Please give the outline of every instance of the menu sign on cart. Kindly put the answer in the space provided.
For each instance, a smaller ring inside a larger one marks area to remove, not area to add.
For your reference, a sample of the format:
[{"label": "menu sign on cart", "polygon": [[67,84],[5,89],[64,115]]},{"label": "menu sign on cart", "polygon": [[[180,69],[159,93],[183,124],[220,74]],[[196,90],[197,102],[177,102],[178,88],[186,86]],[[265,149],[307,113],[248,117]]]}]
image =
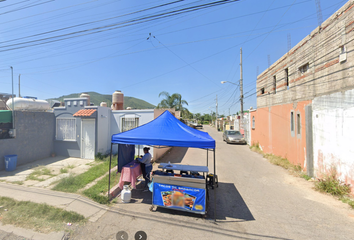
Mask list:
[{"label": "menu sign on cart", "polygon": [[205,189],[194,188],[190,187],[178,186],[166,184],[158,183],[154,183],[153,196],[153,204],[159,206],[184,210],[202,213],[206,212],[205,211]]}]

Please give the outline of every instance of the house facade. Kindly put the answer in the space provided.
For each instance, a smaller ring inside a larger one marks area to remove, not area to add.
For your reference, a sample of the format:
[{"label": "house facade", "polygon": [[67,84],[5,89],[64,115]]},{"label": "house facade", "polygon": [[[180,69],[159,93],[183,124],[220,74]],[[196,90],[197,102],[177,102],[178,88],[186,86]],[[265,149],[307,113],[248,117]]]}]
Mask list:
[{"label": "house facade", "polygon": [[[353,161],[343,157],[339,152],[339,143],[334,144],[331,148],[325,149],[327,141],[331,142],[334,133],[336,139],[354,141],[354,133],[353,128],[346,124],[349,120],[354,106],[352,91],[354,87],[353,71],[354,55],[354,1],[348,1],[347,3],[277,61],[257,77],[257,109],[250,112],[251,141],[253,145],[258,143],[264,152],[274,154],[286,158],[292,163],[306,169],[310,176],[316,176],[329,171],[335,167],[340,177],[349,184],[354,178],[354,166]],[[351,151],[349,147],[344,155],[349,155]],[[342,164],[346,165],[345,170],[341,169]],[[351,133],[349,137],[347,130]]]},{"label": "house facade", "polygon": [[[105,154],[109,153],[111,148],[111,139],[112,135],[138,127],[147,123],[153,120],[163,113],[166,109],[136,109],[114,110],[110,108],[102,106],[90,106],[89,99],[85,97],[73,98],[64,99],[64,106],[53,108],[55,119],[55,132],[54,151],[57,155],[64,156],[88,159],[93,159],[98,153]],[[161,146],[158,148],[151,147],[150,152],[155,160],[160,157],[171,148]],[[143,155],[143,145],[135,147],[136,155]],[[172,109],[167,110],[171,111],[179,117],[179,112]],[[113,147],[113,154],[119,150],[115,147]]]},{"label": "house facade", "polygon": [[97,106],[89,106],[87,98],[69,98],[64,100],[64,107],[55,107],[53,110],[55,117],[55,135],[54,150],[57,155],[64,156],[88,159],[94,159],[94,157],[98,152],[105,153],[110,149],[110,119],[111,112],[110,108]]}]

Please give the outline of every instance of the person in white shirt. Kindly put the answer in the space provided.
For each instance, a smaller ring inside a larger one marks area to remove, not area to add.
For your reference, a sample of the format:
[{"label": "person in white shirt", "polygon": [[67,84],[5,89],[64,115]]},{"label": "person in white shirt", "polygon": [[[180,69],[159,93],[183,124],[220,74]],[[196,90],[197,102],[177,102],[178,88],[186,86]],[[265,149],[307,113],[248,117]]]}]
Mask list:
[{"label": "person in white shirt", "polygon": [[144,155],[142,158],[137,158],[137,160],[141,163],[142,167],[143,178],[145,179],[145,184],[144,188],[145,190],[143,191],[148,191],[147,186],[148,188],[148,184],[150,181],[150,174],[152,170],[152,166],[151,161],[152,157],[150,153],[149,152],[150,148],[146,147],[143,148],[145,154]]}]

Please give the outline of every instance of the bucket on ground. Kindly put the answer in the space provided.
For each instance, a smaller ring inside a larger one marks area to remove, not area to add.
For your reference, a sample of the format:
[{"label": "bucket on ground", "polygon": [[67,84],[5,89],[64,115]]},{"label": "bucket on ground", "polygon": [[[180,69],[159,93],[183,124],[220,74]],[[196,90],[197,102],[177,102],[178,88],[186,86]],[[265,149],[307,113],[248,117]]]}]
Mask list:
[{"label": "bucket on ground", "polygon": [[17,155],[5,155],[5,170],[8,171],[14,171],[16,169],[17,161]]}]

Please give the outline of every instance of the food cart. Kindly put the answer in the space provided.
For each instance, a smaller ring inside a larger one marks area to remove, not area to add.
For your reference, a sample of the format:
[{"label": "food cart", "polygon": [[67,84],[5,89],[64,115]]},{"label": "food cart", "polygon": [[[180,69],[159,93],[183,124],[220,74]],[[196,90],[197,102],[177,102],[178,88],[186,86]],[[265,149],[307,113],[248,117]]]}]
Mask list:
[{"label": "food cart", "polygon": [[[202,175],[199,173],[208,173],[209,171],[208,167],[204,166],[199,166],[175,164],[162,163],[158,166],[163,170],[160,170],[153,172],[153,195],[152,208],[156,206],[191,212],[205,215],[208,207],[208,190],[204,174]],[[180,174],[175,174],[175,171],[179,171]]]},{"label": "food cart", "polygon": [[[207,133],[192,128],[186,125],[172,115],[169,111],[168,110],[152,121],[146,124],[122,133],[114,134],[111,141],[111,152],[114,144],[141,145],[146,145],[156,147],[162,146],[177,147],[188,147],[205,149],[207,152],[206,166],[198,166],[175,164],[159,164],[160,171],[155,171],[153,175],[153,203],[152,207],[156,206],[163,207],[172,208],[177,210],[188,211],[196,213],[205,214],[207,210],[208,191],[207,184],[207,178],[209,170],[208,165],[209,159],[209,151],[213,152],[213,176],[216,176],[215,159],[215,140]],[[215,187],[215,178],[213,177],[211,186]],[[216,203],[216,190],[214,188],[214,203]],[[110,180],[108,186],[108,195],[110,195]],[[216,204],[214,206],[214,215],[216,218]],[[111,169],[112,153],[111,155],[109,168]],[[165,204],[171,198],[171,205]],[[165,203],[163,199],[167,199]]]}]

